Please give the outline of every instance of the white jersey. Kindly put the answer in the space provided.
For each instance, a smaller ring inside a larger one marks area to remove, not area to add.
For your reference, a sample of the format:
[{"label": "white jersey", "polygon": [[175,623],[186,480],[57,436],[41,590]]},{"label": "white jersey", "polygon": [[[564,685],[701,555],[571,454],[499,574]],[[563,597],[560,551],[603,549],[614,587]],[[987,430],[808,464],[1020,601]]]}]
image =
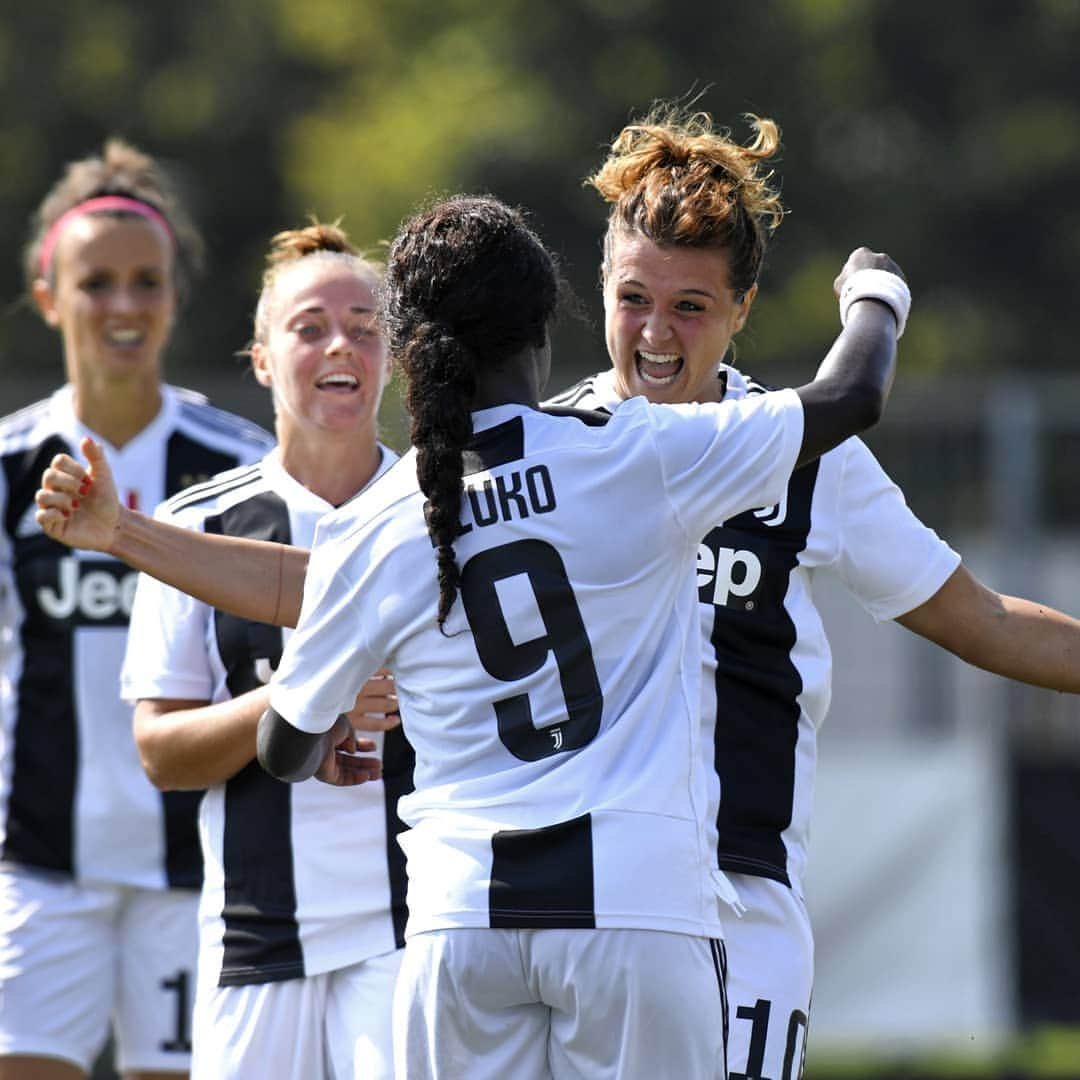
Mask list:
[{"label": "white jersey", "polygon": [[[36,522],[33,498],[45,468],[58,452],[77,455],[82,436],[96,436],[75,419],[71,386],[0,421],[0,858],[93,881],[156,888],[168,886],[198,887],[201,874],[196,831],[197,792],[158,793],[141,768],[131,729],[131,708],[120,699],[119,678],[137,574],[117,560],[96,552],[73,551],[45,536]],[[210,406],[200,394],[164,386],[162,407],[153,421],[120,449],[104,445],[120,498],[133,507],[151,508],[167,496],[224,469],[257,459],[273,444],[270,435],[249,421]]]},{"label": "white jersey", "polygon": [[[339,969],[402,946],[405,920],[404,859],[394,839],[402,827],[396,816],[396,797],[411,786],[411,752],[399,729],[385,734],[385,780],[342,790],[313,779],[295,786],[272,778],[254,760],[225,783],[208,789],[200,807],[200,837],[206,870],[200,916],[200,965],[223,986],[276,981]],[[290,632],[223,613],[146,575],[139,577],[122,685],[124,697],[223,701],[268,682]],[[202,531],[311,547],[317,520],[333,508],[283,470],[276,450],[259,463],[227,472],[180,494],[158,510],[159,519]],[[397,457],[383,446],[379,476]]]},{"label": "white jersey", "polygon": [[436,623],[436,566],[411,452],[358,501],[353,519],[321,523],[309,569],[300,625],[288,644],[270,694],[274,709],[304,732],[324,732],[370,673],[384,662],[394,672],[406,733],[416,752],[416,791],[400,804],[409,877],[409,933],[462,926],[642,928],[721,937],[717,894],[730,898],[730,886],[709,857],[699,711],[701,648],[691,622],[696,601],[690,569],[709,516],[700,508],[720,504],[728,514],[781,497],[801,445],[803,409],[793,390],[746,402],[659,409],[638,401],[599,426],[510,404],[474,413],[475,436],[466,454],[461,534],[454,544],[463,584],[441,634]]},{"label": "white jersey", "polygon": [[[959,555],[911,513],[902,495],[860,439],[852,438],[794,473],[783,497],[733,517],[717,509],[698,549],[697,574],[704,655],[702,713],[713,771],[712,786],[719,866],[726,871],[768,877],[801,890],[806,861],[819,728],[829,707],[831,684],[831,652],[812,594],[813,570],[831,566],[856,599],[877,620],[894,619],[927,601],[958,567]],[[610,370],[587,378],[551,400],[551,404],[610,412],[623,405]],[[765,390],[732,368],[724,367],[725,401],[746,399]]]}]

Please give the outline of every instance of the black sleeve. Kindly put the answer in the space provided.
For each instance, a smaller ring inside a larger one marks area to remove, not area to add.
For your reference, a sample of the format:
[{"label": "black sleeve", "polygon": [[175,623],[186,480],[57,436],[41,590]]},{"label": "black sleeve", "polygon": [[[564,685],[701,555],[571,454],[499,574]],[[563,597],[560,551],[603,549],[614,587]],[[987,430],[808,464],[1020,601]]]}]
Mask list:
[{"label": "black sleeve", "polygon": [[314,774],[330,745],[330,733],[311,734],[300,731],[272,708],[268,708],[261,717],[257,731],[257,757],[260,764],[270,775],[287,782],[298,782],[309,778]]}]

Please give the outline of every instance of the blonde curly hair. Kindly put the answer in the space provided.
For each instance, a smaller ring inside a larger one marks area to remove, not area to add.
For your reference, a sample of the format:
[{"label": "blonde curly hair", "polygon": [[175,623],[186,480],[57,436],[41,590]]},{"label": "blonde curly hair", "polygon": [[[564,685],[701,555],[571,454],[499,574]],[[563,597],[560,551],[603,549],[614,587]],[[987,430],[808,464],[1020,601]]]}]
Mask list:
[{"label": "blonde curly hair", "polygon": [[780,130],[773,120],[749,114],[745,117],[755,134],[745,146],[733,140],[728,130],[718,128],[706,112],[686,112],[671,104],[656,105],[644,119],[626,125],[612,144],[607,158],[598,170],[586,180],[611,206],[604,243],[604,273],[609,269],[615,237],[636,232],[661,245],[718,248],[729,252],[732,289],[741,297],[756,283],[769,239],[785,214],[778,192],[770,184],[774,173],[765,165],[780,149]]}]

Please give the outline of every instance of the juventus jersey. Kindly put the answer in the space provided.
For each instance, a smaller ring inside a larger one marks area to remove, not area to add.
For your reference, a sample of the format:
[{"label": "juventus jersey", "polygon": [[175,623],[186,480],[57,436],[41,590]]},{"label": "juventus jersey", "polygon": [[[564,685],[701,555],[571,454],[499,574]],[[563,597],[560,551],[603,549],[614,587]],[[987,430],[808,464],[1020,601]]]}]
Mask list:
[{"label": "juventus jersey", "polygon": [[[160,793],[146,780],[131,733],[131,711],[119,696],[119,678],[136,575],[119,561],[96,552],[73,551],[47,538],[36,523],[33,497],[44,469],[58,452],[76,455],[82,436],[96,436],[75,419],[71,386],[0,421],[0,768],[0,858],[93,881],[149,887],[198,886],[200,871],[195,825],[196,793]],[[165,386],[158,416],[122,448],[104,447],[121,498],[133,507],[151,508],[166,496],[223,469],[258,458],[273,444],[268,433],[247,421],[213,407],[200,394]]]},{"label": "juventus jersey", "polygon": [[[861,440],[853,438],[793,474],[783,497],[734,516],[715,510],[698,548],[696,579],[704,659],[701,711],[711,763],[710,794],[719,865],[723,870],[772,878],[800,891],[806,860],[819,728],[829,707],[832,656],[812,594],[813,571],[830,566],[863,607],[878,621],[896,618],[928,600],[957,568],[959,556],[911,513],[904,499]],[[553,404],[610,412],[625,405],[615,392],[612,370],[587,378],[551,400]],[[725,401],[757,396],[767,389],[725,366]]]},{"label": "juventus jersey", "polygon": [[462,585],[443,630],[436,625],[436,559],[426,527],[414,453],[408,454],[358,501],[352,517],[321,522],[310,565],[299,627],[288,643],[270,694],[274,709],[302,731],[325,732],[368,675],[385,661],[395,675],[406,733],[416,752],[416,789],[398,808],[411,829],[400,838],[408,858],[410,933],[458,926],[647,928],[720,937],[718,894],[730,900],[732,888],[710,862],[705,814],[705,770],[699,743],[700,643],[691,623],[695,600],[690,569],[713,505],[727,516],[780,498],[802,443],[802,408],[793,390],[732,404],[659,409],[639,400],[598,426],[512,404],[474,413],[456,555]]},{"label": "juventus jersey", "polygon": [[[402,827],[396,815],[397,796],[411,788],[411,751],[399,729],[386,733],[383,746],[384,780],[338,789],[315,779],[294,786],[272,778],[253,760],[231,779],[208,790],[201,804],[199,828],[206,872],[200,914],[200,963],[219,973],[219,985],[259,983],[312,975],[349,965],[402,946],[405,917],[404,859],[395,839]],[[123,683],[124,697],[222,701],[264,685],[277,665],[289,631],[224,614],[143,574],[136,591]],[[157,512],[161,519],[203,531],[311,547],[317,520],[333,508],[282,469],[276,450],[257,464],[227,472],[172,499]],[[379,476],[397,457],[383,446]]]}]

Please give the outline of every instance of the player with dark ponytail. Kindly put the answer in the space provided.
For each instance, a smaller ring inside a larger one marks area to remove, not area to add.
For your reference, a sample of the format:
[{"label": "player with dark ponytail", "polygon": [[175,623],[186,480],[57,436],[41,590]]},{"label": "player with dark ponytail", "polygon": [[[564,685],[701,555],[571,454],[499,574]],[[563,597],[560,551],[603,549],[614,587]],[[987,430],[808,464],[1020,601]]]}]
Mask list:
[{"label": "player with dark ponytail", "polygon": [[[416,448],[418,480],[428,500],[428,526],[438,558],[440,595],[438,621],[443,626],[460,582],[452,547],[459,527],[463,449],[471,438],[477,367],[498,368],[529,347],[542,349],[559,299],[559,281],[550,253],[512,210],[493,200],[456,199],[435,208],[429,215],[413,219],[397,237],[388,271],[385,314],[391,349],[408,380],[406,405],[411,418],[410,443]],[[491,315],[481,319],[478,308]]]},{"label": "player with dark ponytail", "polygon": [[[535,1077],[596,1075],[724,1077],[724,962],[718,898],[736,899],[708,849],[700,804],[705,779],[697,710],[701,663],[692,623],[694,563],[701,531],[719,501],[730,515],[780,497],[793,467],[877,419],[892,377],[895,316],[878,302],[855,302],[851,314],[856,347],[827,361],[813,384],[732,405],[663,409],[632,401],[603,426],[586,416],[546,415],[537,406],[551,364],[548,331],[560,290],[552,258],[518,213],[491,198],[458,197],[440,203],[407,221],[390,248],[383,303],[392,352],[407,376],[415,447],[315,538],[300,623],[285,648],[258,733],[259,760],[274,776],[297,781],[335,761],[337,716],[382,662],[394,672],[406,733],[416,752],[416,790],[399,803],[409,877],[407,945],[395,999],[395,1064],[401,1076]],[[606,543],[596,523],[619,524]]]}]

